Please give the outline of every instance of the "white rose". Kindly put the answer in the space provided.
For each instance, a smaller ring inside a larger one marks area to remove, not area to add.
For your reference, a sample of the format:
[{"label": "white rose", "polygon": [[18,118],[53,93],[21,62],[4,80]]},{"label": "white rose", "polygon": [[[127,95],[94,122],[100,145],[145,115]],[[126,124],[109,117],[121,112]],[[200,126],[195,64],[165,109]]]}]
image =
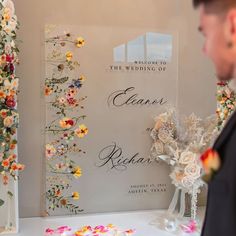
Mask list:
[{"label": "white rose", "polygon": [[194,163],[187,165],[185,168],[184,172],[186,176],[190,176],[191,178],[196,179],[200,177],[201,173],[201,168],[197,163]]},{"label": "white rose", "polygon": [[189,151],[186,151],[182,152],[179,159],[179,163],[182,164],[187,165],[191,163],[194,163],[197,159],[197,155],[194,153]]},{"label": "white rose", "polygon": [[154,143],[154,145],[155,149],[158,155],[159,154],[163,154],[164,152],[164,146],[162,142],[158,140]]},{"label": "white rose", "polygon": [[167,143],[173,140],[172,139],[172,138],[169,132],[165,130],[159,130],[158,137],[162,142],[166,144]]},{"label": "white rose", "polygon": [[194,179],[190,178],[187,176],[186,176],[182,179],[181,183],[182,181],[183,188],[184,186],[187,190],[188,189],[192,187],[194,183]]}]

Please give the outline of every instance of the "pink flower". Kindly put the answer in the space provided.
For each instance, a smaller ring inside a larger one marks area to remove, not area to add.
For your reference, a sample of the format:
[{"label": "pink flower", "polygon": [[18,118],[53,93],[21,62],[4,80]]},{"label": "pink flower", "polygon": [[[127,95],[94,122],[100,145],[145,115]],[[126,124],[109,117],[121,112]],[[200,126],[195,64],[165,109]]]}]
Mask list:
[{"label": "pink flower", "polygon": [[49,228],[45,230],[45,234],[46,236],[51,235],[52,235],[56,232],[52,229]]},{"label": "pink flower", "polygon": [[186,225],[181,225],[181,229],[186,233],[195,233],[197,230],[197,225],[196,221],[192,220],[190,220],[190,222]]},{"label": "pink flower", "polygon": [[64,234],[63,233],[71,231],[71,230],[72,229],[67,226],[62,226],[58,228],[57,228],[56,232],[60,234]]},{"label": "pink flower", "polygon": [[6,100],[6,105],[10,108],[14,108],[16,106],[16,102],[15,102],[14,98],[10,97],[7,97]]},{"label": "pink flower", "polygon": [[14,56],[8,55],[6,55],[6,61],[10,63],[14,60]]},{"label": "pink flower", "polygon": [[101,226],[96,226],[94,229],[94,233],[104,233],[108,232],[108,230],[105,226],[99,225]]}]

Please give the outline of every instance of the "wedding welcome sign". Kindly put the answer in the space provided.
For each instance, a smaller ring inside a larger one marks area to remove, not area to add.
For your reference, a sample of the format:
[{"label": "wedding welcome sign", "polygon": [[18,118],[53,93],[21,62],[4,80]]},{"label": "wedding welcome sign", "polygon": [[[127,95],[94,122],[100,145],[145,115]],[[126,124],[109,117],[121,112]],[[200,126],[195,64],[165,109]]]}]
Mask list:
[{"label": "wedding welcome sign", "polygon": [[46,125],[45,129],[46,169],[46,214],[53,215],[121,211],[163,208],[168,208],[173,192],[169,176],[169,170],[167,166],[150,156],[150,150],[152,143],[150,136],[150,129],[154,123],[154,117],[170,106],[175,106],[177,102],[178,60],[178,44],[176,32],[147,28],[120,28],[81,26],[63,26],[47,25],[45,36],[45,79]]}]

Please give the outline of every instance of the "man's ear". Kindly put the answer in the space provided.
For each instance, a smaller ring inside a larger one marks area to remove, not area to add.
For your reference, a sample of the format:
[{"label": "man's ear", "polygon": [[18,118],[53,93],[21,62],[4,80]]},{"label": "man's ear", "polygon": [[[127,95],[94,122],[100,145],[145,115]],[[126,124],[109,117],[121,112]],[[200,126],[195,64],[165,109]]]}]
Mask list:
[{"label": "man's ear", "polygon": [[227,12],[226,21],[226,39],[228,40],[229,44],[231,44],[236,45],[236,8],[229,10],[228,14]]}]

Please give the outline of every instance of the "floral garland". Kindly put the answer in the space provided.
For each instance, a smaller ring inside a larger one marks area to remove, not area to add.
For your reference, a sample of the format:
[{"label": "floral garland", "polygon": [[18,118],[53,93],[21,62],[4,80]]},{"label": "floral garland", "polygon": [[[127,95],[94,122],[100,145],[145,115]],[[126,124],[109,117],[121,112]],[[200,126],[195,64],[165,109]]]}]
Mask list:
[{"label": "floral garland", "polygon": [[[85,115],[78,116],[78,110],[82,111],[84,109],[83,102],[87,97],[80,97],[80,91],[86,78],[82,75],[78,76],[80,64],[74,57],[73,51],[67,49],[72,47],[78,49],[84,46],[85,42],[81,36],[75,39],[71,33],[63,34],[47,38],[46,42],[49,52],[46,59],[48,75],[45,81],[45,93],[48,112],[52,111],[53,115],[48,117],[49,122],[45,128],[48,138],[46,145],[47,173],[48,173],[47,182],[46,198],[48,201],[48,209],[47,214],[50,214],[49,211],[53,211],[59,208],[65,208],[71,213],[77,214],[83,210],[74,202],[79,200],[80,196],[78,191],[69,191],[72,187],[70,183],[75,179],[81,178],[82,172],[81,167],[76,163],[74,155],[78,158],[78,154],[85,154],[78,144],[78,140],[85,137],[88,132],[88,128],[81,121],[85,119]],[[49,117],[54,117],[51,121]]]},{"label": "floral garland", "polygon": [[[165,162],[171,166],[172,170],[170,175],[172,182],[176,187],[176,192],[168,210],[174,212],[177,202],[179,192],[177,191],[182,190],[182,199],[184,199],[186,193],[190,194],[192,199],[191,204],[191,216],[194,220],[196,217],[197,199],[197,195],[200,191],[200,188],[204,183],[201,178],[202,172],[202,165],[200,161],[200,155],[211,145],[218,133],[216,129],[216,120],[215,116],[211,116],[203,120],[197,117],[193,114],[187,117],[185,117],[181,120],[177,119],[176,110],[171,109],[166,112],[159,115],[156,119],[156,123],[151,133],[151,136],[154,141],[151,151],[151,155]],[[184,212],[184,206],[180,211],[180,216],[183,216]]]},{"label": "floral garland", "polygon": [[[19,121],[19,115],[17,109],[17,105],[18,79],[15,74],[15,65],[19,63],[18,56],[19,49],[16,44],[16,31],[18,28],[18,24],[13,2],[10,0],[0,0],[0,13],[1,17],[0,30],[0,36],[1,40],[0,45],[0,174],[2,177],[3,184],[7,185],[9,181],[9,177],[12,176],[16,181],[18,178],[17,171],[24,169],[24,165],[17,162],[16,149],[17,142],[16,137],[16,133]],[[0,205],[4,204],[3,200],[1,200]],[[7,193],[11,195],[13,193]]]},{"label": "floral garland", "polygon": [[102,225],[100,225],[93,227],[88,225],[81,228],[75,232],[73,234],[71,228],[67,226],[63,226],[56,228],[58,229],[53,229],[49,228],[45,230],[45,236],[56,235],[62,235],[85,236],[98,236],[105,235],[124,236],[129,236],[134,234],[135,232],[136,231],[132,229],[126,230],[124,231],[119,229],[115,226],[112,224],[110,224],[106,226]]},{"label": "floral garland", "polygon": [[217,109],[216,113],[218,118],[218,122],[217,126],[219,131],[224,127],[225,123],[230,115],[232,114],[235,109],[236,103],[236,94],[234,90],[230,88],[229,83],[227,82],[220,82],[218,83],[217,84]]}]

